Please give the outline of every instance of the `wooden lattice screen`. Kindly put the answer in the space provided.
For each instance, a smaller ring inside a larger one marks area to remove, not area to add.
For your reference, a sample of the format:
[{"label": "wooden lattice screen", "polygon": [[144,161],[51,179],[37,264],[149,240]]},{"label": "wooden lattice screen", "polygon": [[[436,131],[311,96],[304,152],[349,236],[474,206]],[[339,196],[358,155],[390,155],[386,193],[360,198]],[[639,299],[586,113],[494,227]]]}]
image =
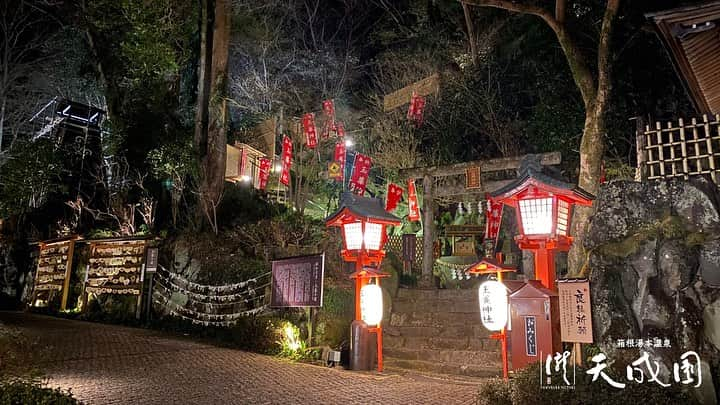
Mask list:
[{"label": "wooden lattice screen", "polygon": [[637,136],[638,168],[636,176],[636,180],[682,177],[686,179],[694,175],[709,174],[714,182],[718,184],[720,165],[720,116],[709,117],[706,115],[700,120],[694,118],[688,123],[681,119],[676,122],[668,122],[664,125],[657,121],[655,127],[639,125]]},{"label": "wooden lattice screen", "polygon": [[[386,251],[395,253],[398,257],[402,258],[402,235],[392,235],[388,237],[388,240],[385,246]],[[413,265],[413,269],[419,269],[422,267],[423,253],[423,237],[419,235],[416,239],[415,259]]]}]

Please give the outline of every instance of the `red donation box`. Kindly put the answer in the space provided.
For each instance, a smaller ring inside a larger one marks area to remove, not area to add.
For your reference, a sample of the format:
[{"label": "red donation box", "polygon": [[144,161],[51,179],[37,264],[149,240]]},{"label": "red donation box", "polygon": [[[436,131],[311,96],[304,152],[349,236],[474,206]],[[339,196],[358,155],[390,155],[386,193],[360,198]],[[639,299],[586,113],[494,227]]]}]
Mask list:
[{"label": "red donation box", "polygon": [[553,355],[557,352],[561,352],[558,294],[546,288],[537,280],[530,280],[522,287],[510,295],[511,341],[511,356],[513,369],[518,370],[534,362],[543,361],[549,355]]}]

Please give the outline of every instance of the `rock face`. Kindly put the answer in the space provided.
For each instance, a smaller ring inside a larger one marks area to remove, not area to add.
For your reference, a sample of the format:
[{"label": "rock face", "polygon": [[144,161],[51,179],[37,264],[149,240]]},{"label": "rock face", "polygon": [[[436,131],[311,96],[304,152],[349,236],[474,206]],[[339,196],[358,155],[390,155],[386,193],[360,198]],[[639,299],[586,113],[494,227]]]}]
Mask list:
[{"label": "rock face", "polygon": [[596,211],[592,219],[590,231],[582,242],[589,253],[585,270],[591,280],[595,343],[624,371],[625,366],[638,358],[641,348],[618,348],[617,339],[670,339],[671,348],[642,348],[661,364],[661,374],[672,381],[672,367],[686,351],[696,351],[704,363],[703,386],[694,392],[702,403],[716,403],[720,393],[720,211],[720,194],[716,185],[702,177],[688,181],[678,180],[635,182],[612,182],[602,188],[595,203]]}]

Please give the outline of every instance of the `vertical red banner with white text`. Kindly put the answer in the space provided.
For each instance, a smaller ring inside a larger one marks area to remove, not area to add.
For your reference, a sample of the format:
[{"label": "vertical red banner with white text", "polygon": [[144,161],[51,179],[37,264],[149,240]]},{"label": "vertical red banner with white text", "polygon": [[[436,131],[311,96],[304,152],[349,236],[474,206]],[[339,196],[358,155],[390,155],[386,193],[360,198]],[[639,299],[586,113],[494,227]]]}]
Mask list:
[{"label": "vertical red banner with white text", "polygon": [[283,136],[282,149],[282,169],[280,177],[280,183],[289,186],[290,182],[290,170],[292,163],[292,150],[293,148],[292,141],[288,136]]},{"label": "vertical red banner with white text", "polygon": [[343,142],[337,142],[335,148],[333,163],[337,163],[338,169],[336,173],[331,173],[330,177],[337,181],[342,182],[344,181],[345,166],[346,154],[346,150],[345,146]]},{"label": "vertical red banner with white text", "polygon": [[390,212],[396,209],[397,206],[402,197],[403,193],[403,189],[399,186],[391,182],[388,186],[387,194],[386,207],[386,211]]},{"label": "vertical red banner with white text", "polygon": [[371,157],[358,153],[357,153],[355,157],[352,174],[348,186],[349,190],[354,193],[362,196],[366,189],[369,173],[372,163]]},{"label": "vertical red banner with white text", "polygon": [[303,116],[302,123],[303,129],[305,136],[306,140],[306,144],[308,148],[313,149],[317,146],[318,140],[315,123],[314,117],[314,113],[308,113]]},{"label": "vertical red banner with white text", "polygon": [[418,201],[415,186],[415,182],[413,178],[408,181],[408,219],[413,222],[420,220],[420,213],[418,205]]},{"label": "vertical red banner with white text", "polygon": [[264,157],[260,157],[259,160],[258,190],[264,190],[266,189],[270,173],[271,165],[271,159]]}]

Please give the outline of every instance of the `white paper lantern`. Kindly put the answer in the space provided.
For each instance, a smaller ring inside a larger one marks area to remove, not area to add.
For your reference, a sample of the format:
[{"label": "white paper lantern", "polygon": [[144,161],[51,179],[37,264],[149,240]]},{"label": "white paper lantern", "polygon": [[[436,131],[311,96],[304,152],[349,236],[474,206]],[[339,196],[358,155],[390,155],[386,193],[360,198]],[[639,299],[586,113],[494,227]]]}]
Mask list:
[{"label": "white paper lantern", "polygon": [[481,317],[481,321],[486,328],[491,331],[500,331],[506,326],[508,317],[508,301],[506,289],[504,285],[497,281],[487,281],[479,286],[479,301]]},{"label": "white paper lantern", "polygon": [[361,316],[363,321],[370,326],[378,325],[381,321],[383,316],[383,300],[381,288],[376,284],[367,284],[362,287],[360,291],[360,300]]}]

